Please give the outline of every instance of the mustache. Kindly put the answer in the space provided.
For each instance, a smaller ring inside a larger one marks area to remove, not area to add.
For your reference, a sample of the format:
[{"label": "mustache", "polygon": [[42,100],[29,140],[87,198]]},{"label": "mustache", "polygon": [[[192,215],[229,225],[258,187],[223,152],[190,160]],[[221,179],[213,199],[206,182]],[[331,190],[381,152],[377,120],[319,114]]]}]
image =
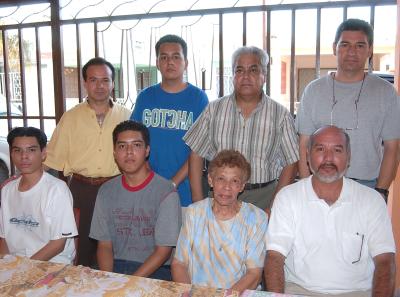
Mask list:
[{"label": "mustache", "polygon": [[330,168],[334,168],[337,172],[338,170],[338,169],[336,165],[334,163],[330,162],[327,162],[322,164],[317,168],[319,169]]}]

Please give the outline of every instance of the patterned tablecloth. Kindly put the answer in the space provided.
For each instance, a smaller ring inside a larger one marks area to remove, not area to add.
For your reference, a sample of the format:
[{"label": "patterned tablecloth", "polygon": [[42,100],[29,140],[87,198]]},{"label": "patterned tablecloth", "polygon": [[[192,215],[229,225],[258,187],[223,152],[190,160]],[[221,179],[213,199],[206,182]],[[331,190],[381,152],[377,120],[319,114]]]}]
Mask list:
[{"label": "patterned tablecloth", "polygon": [[188,297],[238,297],[238,293],[226,290],[202,287],[145,278],[124,275],[100,271],[81,266],[76,266],[31,260],[27,258],[18,257],[7,255],[0,262],[0,296],[35,297],[43,296],[50,297],[66,296],[71,297],[75,296],[84,297],[104,296],[117,297],[121,296],[146,297],[167,297],[171,296]]}]

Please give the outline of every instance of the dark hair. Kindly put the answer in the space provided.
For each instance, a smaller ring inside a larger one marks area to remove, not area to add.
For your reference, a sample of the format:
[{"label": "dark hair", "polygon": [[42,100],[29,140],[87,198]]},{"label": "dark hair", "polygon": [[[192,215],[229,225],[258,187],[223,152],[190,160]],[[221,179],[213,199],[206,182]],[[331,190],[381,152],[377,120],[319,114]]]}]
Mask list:
[{"label": "dark hair", "polygon": [[334,43],[337,44],[340,38],[343,31],[362,31],[367,37],[368,42],[369,46],[373,46],[373,29],[371,25],[367,22],[363,20],[357,19],[347,19],[338,26],[336,33]]},{"label": "dark hair", "polygon": [[115,145],[117,141],[119,134],[125,131],[135,131],[140,132],[144,141],[146,147],[149,146],[150,140],[149,131],[147,127],[141,123],[135,121],[127,120],[120,123],[114,128],[113,133],[113,144]]},{"label": "dark hair", "polygon": [[238,167],[242,171],[243,175],[243,182],[247,182],[249,180],[251,173],[251,167],[249,163],[241,153],[237,151],[233,150],[221,150],[209,164],[209,174],[212,176],[216,169],[227,166],[231,168],[234,167]]},{"label": "dark hair", "polygon": [[109,62],[103,58],[99,57],[96,57],[91,59],[83,66],[82,71],[82,73],[84,81],[88,80],[87,79],[87,70],[90,66],[95,65],[106,65],[111,70],[112,74],[112,81],[114,81],[115,77],[115,69],[113,65]]},{"label": "dark hair", "polygon": [[47,141],[47,137],[45,133],[41,130],[37,128],[33,127],[16,127],[10,131],[7,137],[7,141],[10,147],[12,147],[15,138],[18,137],[34,137],[36,138],[41,150],[42,150],[46,147]]},{"label": "dark hair", "polygon": [[156,56],[158,58],[160,46],[165,43],[177,43],[181,45],[183,53],[185,60],[187,59],[187,43],[180,37],[176,35],[169,34],[164,36],[159,39],[155,46]]}]

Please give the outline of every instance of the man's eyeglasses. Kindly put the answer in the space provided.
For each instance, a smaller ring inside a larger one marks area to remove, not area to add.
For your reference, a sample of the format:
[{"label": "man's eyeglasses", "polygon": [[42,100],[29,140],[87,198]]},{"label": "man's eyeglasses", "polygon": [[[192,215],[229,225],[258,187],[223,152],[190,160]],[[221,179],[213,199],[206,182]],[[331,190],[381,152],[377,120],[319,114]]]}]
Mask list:
[{"label": "man's eyeglasses", "polygon": [[[355,126],[349,128],[343,127],[338,127],[346,130],[355,130],[359,128],[359,123],[358,104],[359,100],[360,102],[360,97],[363,87],[366,75],[364,73],[364,75],[358,95],[354,102],[355,108],[355,112],[356,122]],[[335,96],[335,73],[333,73],[332,86],[332,103],[330,117],[330,126],[334,125],[333,117],[334,109],[335,106],[338,102]]]},{"label": "man's eyeglasses", "polygon": [[236,66],[234,70],[234,74],[237,76],[243,76],[246,74],[250,76],[256,76],[260,75],[261,72],[262,74],[262,70],[260,66],[256,65],[252,65],[252,66],[246,68],[242,66]]},{"label": "man's eyeglasses", "polygon": [[[354,103],[355,107],[355,117],[356,121],[355,122],[355,126],[353,127],[339,127],[342,128],[344,130],[355,130],[359,128],[358,111],[358,101],[357,99]],[[335,99],[332,103],[330,117],[330,125],[333,126],[333,125],[338,126],[338,124],[335,125],[334,122],[333,118],[334,108],[337,103],[337,102]]]}]

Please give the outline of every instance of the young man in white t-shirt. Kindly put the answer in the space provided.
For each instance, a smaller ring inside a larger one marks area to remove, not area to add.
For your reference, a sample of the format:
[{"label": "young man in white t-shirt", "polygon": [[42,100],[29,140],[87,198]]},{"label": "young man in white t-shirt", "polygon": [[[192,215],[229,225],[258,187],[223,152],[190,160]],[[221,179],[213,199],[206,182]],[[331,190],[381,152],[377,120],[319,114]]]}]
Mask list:
[{"label": "young man in white t-shirt", "polygon": [[66,184],[62,181],[44,172],[42,163],[46,157],[46,149],[47,137],[41,130],[31,127],[20,127],[12,129],[7,138],[10,148],[12,162],[20,173],[19,177],[6,183],[1,190],[0,227],[0,254],[12,254],[29,257],[32,259],[70,264],[74,260],[75,252],[73,237],[77,235],[77,230],[73,212],[72,196]]}]

